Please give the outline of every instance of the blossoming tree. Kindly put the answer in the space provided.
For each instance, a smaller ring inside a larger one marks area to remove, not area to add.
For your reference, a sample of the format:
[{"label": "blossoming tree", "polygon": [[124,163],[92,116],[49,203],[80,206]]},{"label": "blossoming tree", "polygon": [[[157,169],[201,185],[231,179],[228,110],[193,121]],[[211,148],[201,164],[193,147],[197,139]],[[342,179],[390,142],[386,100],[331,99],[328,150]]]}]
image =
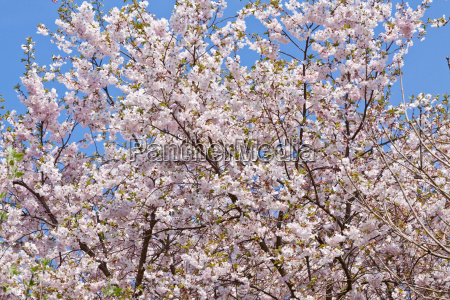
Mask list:
[{"label": "blossoming tree", "polygon": [[[17,91],[27,111],[23,116],[11,111],[2,117],[0,184],[3,198],[0,217],[2,298],[65,299],[443,299],[450,298],[448,205],[449,147],[446,103],[438,105],[424,95],[398,108],[389,107],[390,87],[400,77],[403,57],[415,39],[423,37],[427,24],[421,20],[430,0],[415,7],[386,0],[250,1],[230,19],[221,15],[227,5],[224,0],[178,0],[170,20],[155,18],[146,2],[125,1],[124,5],[103,14],[99,0],[77,6],[71,1],[63,1],[56,33],[39,24],[39,33],[49,36],[64,55],[53,55],[53,63],[47,67],[36,64],[32,39],[24,45],[26,72]],[[157,160],[160,150],[148,152],[147,141],[161,145],[189,145],[203,159]],[[285,154],[282,159],[274,153],[257,154],[255,159],[244,159],[254,144],[275,145]],[[267,33],[261,36],[245,25],[255,17]],[[242,51],[252,51],[256,61],[249,67],[243,63]],[[419,105],[420,117],[411,118],[407,108]],[[211,155],[211,143],[224,149],[223,156]],[[245,151],[224,147],[243,140]],[[313,160],[300,154],[305,144],[313,153]],[[438,19],[432,25],[442,25],[446,19]]]}]

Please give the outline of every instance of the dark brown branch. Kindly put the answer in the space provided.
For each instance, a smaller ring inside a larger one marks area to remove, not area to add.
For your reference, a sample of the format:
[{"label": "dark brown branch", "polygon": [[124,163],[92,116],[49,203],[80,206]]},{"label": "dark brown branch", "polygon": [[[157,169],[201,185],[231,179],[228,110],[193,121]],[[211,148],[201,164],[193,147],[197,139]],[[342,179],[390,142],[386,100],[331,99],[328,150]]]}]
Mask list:
[{"label": "dark brown branch", "polygon": [[[51,211],[44,198],[38,193],[34,191],[26,184],[22,181],[16,181],[18,180],[14,181],[13,180],[13,184],[19,185],[26,188],[29,192],[33,194],[41,204],[44,207],[45,211],[51,220],[52,221],[51,225],[54,227],[58,227],[58,222],[56,218],[52,212]],[[89,248],[87,244],[79,241],[79,245],[81,250],[82,250],[86,253],[91,257],[94,258],[96,257],[94,252]],[[105,276],[109,277],[111,274],[107,267],[107,266],[106,262],[98,260],[95,260],[100,263],[99,265],[99,269],[103,272]],[[46,222],[49,224],[51,223]]]},{"label": "dark brown branch", "polygon": [[[92,249],[90,249],[88,245],[86,243],[79,241],[79,245],[81,250],[82,250],[86,253],[91,257],[95,259],[96,256]],[[106,262],[96,259],[97,262],[99,262],[99,266],[98,267],[103,273],[106,277],[110,277],[111,275],[110,271],[108,270]]]},{"label": "dark brown branch", "polygon": [[44,198],[38,193],[37,193],[34,191],[26,184],[22,181],[18,181],[17,180],[13,181],[13,184],[18,185],[19,185],[26,188],[30,193],[32,193],[41,204],[44,207],[45,211],[51,220],[53,224],[52,225],[53,227],[57,227],[58,223],[57,219],[56,218],[51,211]]},{"label": "dark brown branch", "polygon": [[[287,286],[288,287],[291,294],[292,299],[299,299],[295,296],[294,289],[294,285],[289,280],[285,279],[285,277],[287,274],[285,270],[281,264],[273,259],[271,259],[271,261],[277,270],[278,272],[283,278],[284,279]],[[261,239],[258,243],[263,251],[269,254],[270,254],[270,250],[267,245],[263,239]]]},{"label": "dark brown branch", "polygon": [[138,272],[136,278],[135,284],[135,288],[137,288],[141,286],[143,279],[145,270],[144,266],[145,262],[146,262],[148,249],[150,240],[152,236],[153,227],[154,227],[157,221],[155,219],[155,211],[153,211],[150,215],[150,227],[149,229],[145,231],[145,238],[144,236],[138,267]]},{"label": "dark brown branch", "polygon": [[344,260],[340,255],[337,259],[341,265],[344,271],[346,277],[346,281],[347,285],[346,290],[343,291],[338,294],[338,300],[343,298],[348,292],[352,290],[352,285],[353,281],[351,273],[347,265]]}]

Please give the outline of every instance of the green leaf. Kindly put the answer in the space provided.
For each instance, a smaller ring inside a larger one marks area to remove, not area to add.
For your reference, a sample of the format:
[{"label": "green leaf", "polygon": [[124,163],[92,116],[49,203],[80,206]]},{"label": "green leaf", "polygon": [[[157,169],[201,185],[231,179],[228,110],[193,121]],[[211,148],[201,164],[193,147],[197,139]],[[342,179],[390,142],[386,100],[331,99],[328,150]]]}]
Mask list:
[{"label": "green leaf", "polygon": [[0,221],[6,221],[8,217],[8,214],[6,212],[2,211],[0,211]]},{"label": "green leaf", "polygon": [[111,286],[109,283],[107,287],[102,289],[102,293],[106,296],[113,296],[111,295],[117,296],[121,296],[122,292],[123,289],[116,286]]},{"label": "green leaf", "polygon": [[11,276],[16,275],[20,274],[19,273],[16,266],[13,264],[9,267],[8,266],[9,275]]},{"label": "green leaf", "polygon": [[24,154],[25,153],[16,153],[14,149],[13,156],[16,160],[16,161],[20,161],[22,158]]},{"label": "green leaf", "polygon": [[2,288],[4,293],[8,292],[10,289],[11,291],[10,287],[9,289],[7,284],[1,284]]},{"label": "green leaf", "polygon": [[50,264],[52,262],[50,261],[52,260],[45,258],[41,260],[41,264],[44,266],[46,266]]}]

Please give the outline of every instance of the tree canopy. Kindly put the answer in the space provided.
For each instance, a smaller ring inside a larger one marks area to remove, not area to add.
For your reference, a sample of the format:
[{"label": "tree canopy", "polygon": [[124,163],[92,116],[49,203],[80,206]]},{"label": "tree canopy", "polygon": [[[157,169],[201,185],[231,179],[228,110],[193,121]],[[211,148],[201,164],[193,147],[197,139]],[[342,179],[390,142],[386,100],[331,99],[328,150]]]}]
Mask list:
[{"label": "tree canopy", "polygon": [[[0,140],[2,202],[0,208],[0,279],[3,299],[450,299],[450,133],[448,96],[404,95],[400,105],[391,105],[391,85],[401,85],[403,58],[415,40],[422,39],[430,27],[444,26],[448,19],[422,20],[431,0],[424,0],[418,5],[386,0],[333,0],[247,1],[233,17],[223,17],[226,0],[177,0],[170,20],[156,17],[145,1],[126,1],[104,13],[101,0],[79,3],[63,0],[59,9],[58,30],[53,32],[41,23],[37,29],[65,53],[52,56],[52,65],[42,66],[35,61],[32,38],[23,46],[26,72],[16,90],[27,112],[20,116],[14,111],[3,113]],[[243,50],[255,57],[251,65],[242,61]],[[248,26],[249,20],[257,20],[264,31]]]}]

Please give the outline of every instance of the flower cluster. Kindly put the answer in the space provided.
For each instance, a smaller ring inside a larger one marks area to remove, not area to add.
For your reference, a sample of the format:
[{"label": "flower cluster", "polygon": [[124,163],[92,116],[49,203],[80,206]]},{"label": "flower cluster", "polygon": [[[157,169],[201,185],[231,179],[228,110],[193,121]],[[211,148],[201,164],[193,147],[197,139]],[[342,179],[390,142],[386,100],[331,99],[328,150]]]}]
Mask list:
[{"label": "flower cluster", "polygon": [[[224,17],[225,0],[177,0],[170,20],[155,17],[148,2],[128,1],[104,14],[100,9],[101,1],[85,2],[78,6],[72,1],[63,1],[55,33],[40,23],[38,33],[49,36],[61,52],[48,67],[34,63],[34,48],[31,38],[23,48],[27,70],[17,91],[28,112],[22,116],[13,112],[2,115],[0,181],[2,201],[0,206],[1,294],[7,298],[64,299],[320,299],[443,299],[450,289],[449,258],[450,154],[448,101],[422,95],[398,107],[389,106],[390,88],[400,77],[403,57],[416,39],[423,39],[427,24],[421,20],[431,0],[412,8],[402,1],[374,0],[249,1],[232,17]],[[236,150],[233,159],[215,160],[200,144],[232,145],[237,140],[258,144],[276,145],[285,140],[300,141],[290,146],[293,153],[299,153],[298,145],[307,145],[315,152],[315,160],[291,159],[280,162],[243,159]],[[133,160],[124,144],[130,140],[145,140],[161,145],[191,144],[204,159],[182,161],[149,159],[139,154]],[[447,21],[443,18],[429,22],[438,27]],[[248,56],[255,59],[247,66]]]}]

